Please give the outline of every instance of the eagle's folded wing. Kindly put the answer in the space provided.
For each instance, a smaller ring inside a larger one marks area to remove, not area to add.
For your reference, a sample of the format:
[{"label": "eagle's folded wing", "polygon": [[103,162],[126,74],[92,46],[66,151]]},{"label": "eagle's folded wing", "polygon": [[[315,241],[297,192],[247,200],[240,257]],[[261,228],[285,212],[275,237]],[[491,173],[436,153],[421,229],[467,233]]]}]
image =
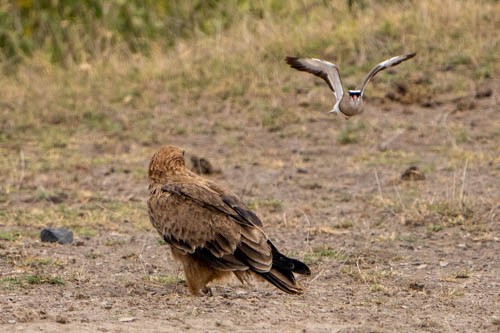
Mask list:
[{"label": "eagle's folded wing", "polygon": [[242,270],[250,268],[257,272],[266,272],[270,270],[272,265],[272,250],[266,235],[258,226],[259,220],[255,214],[242,205],[236,196],[217,192],[209,187],[200,184],[183,182],[164,184],[148,200],[150,218],[153,224],[167,242],[183,253],[196,255],[209,262],[215,267],[225,270]]}]

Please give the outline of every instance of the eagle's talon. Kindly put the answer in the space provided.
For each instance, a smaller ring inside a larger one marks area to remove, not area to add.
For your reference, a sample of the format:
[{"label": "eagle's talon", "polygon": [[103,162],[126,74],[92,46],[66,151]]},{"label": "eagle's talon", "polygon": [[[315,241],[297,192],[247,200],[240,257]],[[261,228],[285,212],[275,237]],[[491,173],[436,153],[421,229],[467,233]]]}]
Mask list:
[{"label": "eagle's talon", "polygon": [[207,296],[212,297],[213,295],[212,291],[210,287],[203,287],[205,288],[201,288],[203,289],[201,290],[203,294],[205,294]]}]

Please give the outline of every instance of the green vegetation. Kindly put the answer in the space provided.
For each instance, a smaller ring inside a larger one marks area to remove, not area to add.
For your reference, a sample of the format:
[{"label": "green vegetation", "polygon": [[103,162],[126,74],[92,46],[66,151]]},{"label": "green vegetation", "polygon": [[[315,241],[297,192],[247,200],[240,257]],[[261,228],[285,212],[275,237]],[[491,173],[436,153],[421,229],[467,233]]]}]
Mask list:
[{"label": "green vegetation", "polygon": [[442,230],[443,228],[444,227],[438,224],[431,224],[428,226],[428,230],[432,232],[437,232]]},{"label": "green vegetation", "polygon": [[381,291],[385,288],[381,282],[394,275],[394,273],[387,269],[372,268],[364,270],[360,266],[359,260],[357,260],[355,265],[343,266],[341,270],[343,274],[345,274],[349,276],[355,280],[370,285],[370,291],[375,292]]},{"label": "green vegetation", "polygon": [[371,284],[369,289],[371,293],[372,292],[379,292],[384,290],[384,286],[378,283],[374,283],[372,284]]},{"label": "green vegetation", "polygon": [[308,264],[313,264],[324,259],[328,259],[328,258],[339,261],[344,261],[348,260],[347,255],[343,252],[333,249],[325,247],[320,248],[316,248],[309,252],[305,254],[304,258],[304,262]]},{"label": "green vegetation", "polygon": [[281,200],[274,198],[254,198],[247,203],[249,208],[253,210],[256,210],[261,209],[265,207],[272,211],[279,211],[282,209],[283,203]]},{"label": "green vegetation", "polygon": [[20,236],[20,232],[16,230],[10,230],[6,231],[0,231],[0,240],[9,241],[16,241]]},{"label": "green vegetation", "polygon": [[353,221],[351,220],[342,220],[332,225],[333,228],[344,229],[348,229],[353,227]]},{"label": "green vegetation", "polygon": [[50,276],[34,274],[35,275],[29,275],[12,277],[8,277],[0,278],[0,288],[7,289],[13,289],[14,287],[18,287],[25,288],[31,285],[47,284],[54,285],[64,285],[65,283],[64,279],[59,276]]},{"label": "green vegetation", "polygon": [[457,271],[454,275],[455,275],[455,278],[464,279],[470,278],[470,276],[471,274],[469,270],[459,270],[461,271]]},{"label": "green vegetation", "polygon": [[175,285],[183,281],[178,276],[166,275],[149,275],[148,277],[148,281],[156,283],[167,286],[171,285]]},{"label": "green vegetation", "polygon": [[361,122],[352,123],[352,121],[348,121],[345,125],[343,129],[339,132],[337,141],[341,144],[354,144],[359,142],[360,140],[361,134],[365,128],[365,125]]},{"label": "green vegetation", "polygon": [[65,64],[82,62],[100,56],[104,56],[109,52],[121,48],[133,52],[147,53],[153,41],[160,42],[165,46],[171,46],[180,38],[192,37],[201,34],[213,34],[227,28],[244,13],[259,18],[268,8],[278,13],[280,5],[278,1],[253,2],[249,1],[230,2],[213,0],[209,1],[196,0],[180,2],[171,0],[155,1],[141,1],[137,0],[127,1],[114,0],[105,2],[92,0],[83,2],[70,0],[40,1],[23,0],[8,2],[0,6],[0,48],[4,59],[17,62],[41,49],[52,61]]}]

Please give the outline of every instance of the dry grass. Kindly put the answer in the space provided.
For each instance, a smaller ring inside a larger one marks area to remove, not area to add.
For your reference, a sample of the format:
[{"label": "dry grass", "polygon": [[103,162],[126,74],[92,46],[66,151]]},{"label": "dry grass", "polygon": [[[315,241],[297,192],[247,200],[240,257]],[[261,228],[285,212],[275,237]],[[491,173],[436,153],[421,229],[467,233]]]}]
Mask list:
[{"label": "dry grass", "polygon": [[[162,106],[181,110],[185,117],[196,121],[198,112],[243,117],[241,123],[277,130],[284,124],[299,123],[303,118],[297,111],[297,103],[283,103],[293,89],[310,87],[312,80],[287,69],[282,59],[287,53],[323,57],[334,61],[341,67],[344,78],[352,85],[358,82],[366,70],[385,57],[398,53],[418,51],[418,57],[398,68],[395,75],[380,75],[368,93],[369,97],[383,97],[388,85],[410,78],[413,86],[405,101],[423,101],[438,95],[469,95],[484,80],[495,76],[498,71],[499,38],[490,32],[498,28],[494,16],[500,9],[495,1],[454,1],[450,0],[378,4],[374,1],[363,1],[364,6],[355,6],[351,11],[345,2],[322,5],[315,1],[291,3],[287,15],[269,11],[261,20],[245,16],[226,30],[207,36],[178,42],[174,48],[166,51],[154,47],[150,58],[119,53],[91,63],[82,63],[66,70],[50,65],[40,54],[15,76],[1,78],[3,98],[1,108],[2,132],[1,141],[10,145],[26,144],[26,138],[46,148],[71,145],[73,135],[106,135],[113,139],[132,140],[145,144],[158,142],[152,119],[170,120],[159,110]],[[167,128],[166,135],[206,131],[206,124],[193,121]],[[312,89],[308,101],[319,100],[318,108],[327,110],[332,99],[322,85]],[[218,117],[211,117],[211,128],[232,126]]]},{"label": "dry grass", "polygon": [[[299,124],[305,119],[296,101],[291,97],[295,88],[309,89],[307,101],[318,101],[312,108],[328,110],[332,102],[328,91],[322,86],[310,88],[313,80],[288,69],[282,60],[287,53],[329,58],[339,64],[347,82],[353,84],[376,62],[390,55],[412,51],[419,52],[418,57],[398,68],[395,75],[381,74],[368,91],[369,97],[382,97],[387,90],[387,85],[410,78],[415,101],[422,101],[442,95],[467,95],[485,80],[498,74],[499,38],[490,31],[496,31],[497,23],[494,18],[499,9],[498,3],[491,1],[456,1],[451,0],[378,4],[374,1],[364,1],[350,10],[345,2],[322,5],[315,1],[291,3],[287,15],[271,12],[264,14],[264,19],[257,20],[244,17],[226,30],[207,36],[178,42],[174,48],[166,51],[153,48],[151,57],[115,54],[90,64],[84,63],[65,69],[50,65],[40,54],[15,75],[0,78],[3,98],[0,108],[2,155],[9,156],[1,164],[2,176],[7,179],[20,178],[9,171],[14,166],[19,169],[21,151],[34,150],[36,154],[59,148],[65,151],[77,149],[80,142],[89,140],[103,150],[111,150],[115,156],[117,142],[133,142],[145,145],[164,142],[166,137],[191,133],[197,134],[226,129],[238,130],[246,126],[255,126],[270,130],[280,130],[286,124]],[[53,168],[51,161],[67,157],[55,155],[37,168]],[[340,136],[339,141],[348,143],[360,139],[347,133]],[[457,140],[467,140],[467,135],[458,128]],[[187,121],[170,121],[179,114]],[[198,117],[199,113],[212,115],[207,119]],[[238,116],[239,123],[227,121]],[[228,142],[237,142],[237,138],[227,138]]]}]

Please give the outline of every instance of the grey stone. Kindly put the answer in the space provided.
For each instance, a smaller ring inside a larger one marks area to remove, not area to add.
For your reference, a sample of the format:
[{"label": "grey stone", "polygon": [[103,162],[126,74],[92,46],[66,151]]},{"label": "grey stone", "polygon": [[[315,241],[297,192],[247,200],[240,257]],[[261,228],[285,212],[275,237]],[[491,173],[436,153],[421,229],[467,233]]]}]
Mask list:
[{"label": "grey stone", "polygon": [[73,241],[73,232],[67,229],[63,228],[45,228],[40,232],[40,237],[42,242],[57,242],[61,244],[65,244],[70,243]]}]

